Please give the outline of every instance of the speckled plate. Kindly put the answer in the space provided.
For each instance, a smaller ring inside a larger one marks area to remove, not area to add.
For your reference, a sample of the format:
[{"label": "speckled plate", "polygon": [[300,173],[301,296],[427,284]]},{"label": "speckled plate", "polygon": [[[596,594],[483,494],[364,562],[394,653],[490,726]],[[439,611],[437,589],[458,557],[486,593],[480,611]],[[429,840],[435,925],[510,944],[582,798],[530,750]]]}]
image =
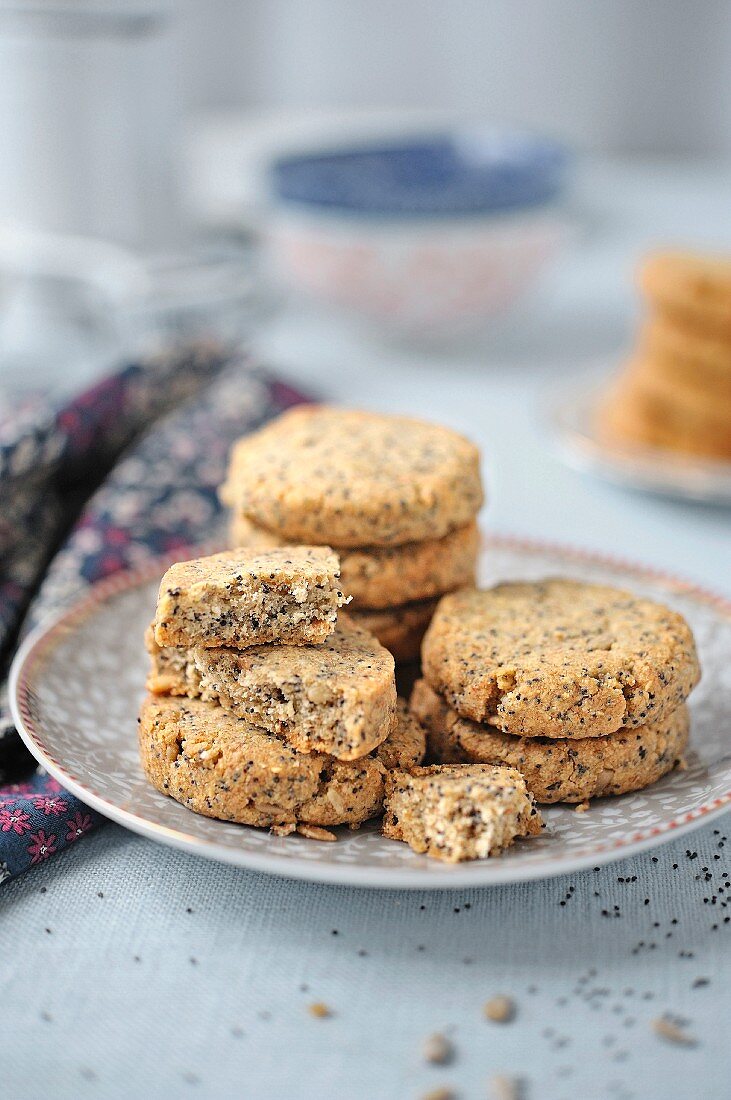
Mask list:
[{"label": "speckled plate", "polygon": [[108,817],[152,839],[207,857],[262,871],[317,881],[374,887],[439,888],[497,884],[565,873],[618,859],[688,831],[731,806],[731,603],[688,584],[639,567],[559,548],[494,537],[484,543],[480,578],[485,585],[501,579],[535,579],[548,575],[567,575],[624,586],[673,605],[689,619],[698,641],[705,677],[691,699],[693,729],[687,769],[672,774],[644,792],[595,801],[582,815],[567,807],[548,807],[545,812],[547,827],[539,838],[517,844],[500,858],[453,866],[414,855],[406,845],[382,839],[375,824],[354,832],[342,828],[338,843],[322,843],[300,837],[275,838],[266,831],[198,817],[148,786],[137,760],[136,716],[144,688],[147,660],[141,639],[153,611],[158,582],[165,563],[138,573],[120,575],[96,587],[87,598],[28,637],[13,665],[11,689],[15,719],[29,750],[67,788]]},{"label": "speckled plate", "polygon": [[594,427],[595,411],[602,386],[596,386],[590,389],[578,390],[553,409],[551,419],[551,430],[562,458],[568,465],[582,473],[588,473],[623,487],[675,498],[723,506],[731,506],[731,462],[684,455],[642,445],[609,445],[597,435]]}]

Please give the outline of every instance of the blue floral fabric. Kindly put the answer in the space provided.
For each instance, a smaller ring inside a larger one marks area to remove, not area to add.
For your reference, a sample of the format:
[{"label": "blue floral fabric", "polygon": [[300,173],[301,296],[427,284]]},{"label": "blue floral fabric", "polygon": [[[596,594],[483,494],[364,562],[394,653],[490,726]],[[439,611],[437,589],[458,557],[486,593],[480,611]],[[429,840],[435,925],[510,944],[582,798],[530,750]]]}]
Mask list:
[{"label": "blue floral fabric", "polygon": [[[223,516],[217,494],[232,441],[305,397],[265,372],[213,352],[125,370],[100,384],[61,410],[33,408],[0,425],[0,547],[0,653],[9,656],[20,629],[25,631],[90,586],[120,570],[137,567],[159,555],[177,552],[214,536]],[[9,716],[6,697],[0,693],[0,883],[74,843],[103,820],[36,766],[23,746]]]}]

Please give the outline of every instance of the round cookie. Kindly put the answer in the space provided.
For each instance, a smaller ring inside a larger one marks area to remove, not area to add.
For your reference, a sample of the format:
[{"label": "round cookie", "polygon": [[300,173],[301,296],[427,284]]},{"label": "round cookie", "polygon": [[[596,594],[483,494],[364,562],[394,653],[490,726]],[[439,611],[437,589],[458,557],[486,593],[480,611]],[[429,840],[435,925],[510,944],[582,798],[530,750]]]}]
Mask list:
[{"label": "round cookie", "polygon": [[645,450],[651,448],[682,453],[701,458],[717,459],[731,456],[731,440],[727,429],[711,430],[707,423],[694,421],[687,417],[680,423],[673,423],[661,405],[654,401],[630,379],[622,377],[611,389],[597,409],[595,424],[598,437],[608,446]]},{"label": "round cookie", "polygon": [[509,765],[520,771],[536,800],[541,803],[576,802],[607,795],[616,795],[645,788],[669,772],[680,762],[688,737],[689,721],[687,708],[682,704],[675,712],[635,729],[622,729],[601,737],[571,739],[519,738],[460,717],[422,680],[416,683],[411,700],[411,709],[427,730],[428,758],[444,763],[459,764],[487,763]]},{"label": "round cookie", "polygon": [[685,427],[696,427],[700,430],[709,429],[717,433],[727,431],[731,434],[731,397],[719,392],[713,387],[700,387],[667,375],[659,364],[650,359],[637,357],[629,364],[624,377],[635,393],[644,398],[650,408],[656,408],[659,419],[674,426]]},{"label": "round cookie", "polygon": [[638,727],[672,712],[684,701],[700,677],[692,631],[680,614],[652,601],[614,588],[558,578],[538,582],[506,583],[487,590],[466,589],[442,598],[422,644],[423,676],[460,715],[521,737],[582,738],[609,734],[623,727]]},{"label": "round cookie", "polygon": [[[353,608],[381,609],[441,595],[474,582],[479,545],[479,529],[474,521],[439,538],[391,547],[336,548],[340,561],[340,585],[354,600]],[[229,540],[232,547],[271,548],[286,545],[284,538],[257,526],[242,513],[232,515]]]},{"label": "round cookie", "polygon": [[392,654],[396,663],[405,663],[419,659],[422,641],[439,601],[439,597],[433,599],[415,602],[396,607],[379,610],[348,610],[349,617],[376,637],[381,644]]},{"label": "round cookie", "polygon": [[152,785],[195,812],[218,819],[265,827],[295,823],[325,826],[360,823],[383,809],[384,779],[388,766],[411,767],[423,756],[424,734],[415,719],[399,708],[395,739],[373,754],[347,763],[317,753],[301,754],[279,738],[225,712],[213,702],[149,695],[143,704],[139,724],[139,745],[142,766]]},{"label": "round cookie", "polygon": [[386,740],[379,745],[374,754],[387,770],[406,769],[419,765],[423,761],[426,750],[426,733],[424,728],[409,708],[405,699],[398,698],[396,709],[396,719]]},{"label": "round cookie", "polygon": [[640,355],[655,361],[659,369],[668,377],[705,392],[713,391],[727,398],[731,395],[731,338],[718,337],[691,326],[677,324],[669,317],[659,315],[650,319],[644,326],[640,335]]},{"label": "round cookie", "polygon": [[399,544],[437,538],[472,521],[483,501],[478,449],[465,438],[446,428],[412,419],[322,406],[298,406],[235,445],[227,480],[220,493],[223,501],[258,524],[291,540],[347,547]]},{"label": "round cookie", "polygon": [[641,288],[654,305],[679,322],[696,326],[706,332],[731,336],[731,260],[721,257],[675,252],[655,254],[646,260],[638,275]]}]

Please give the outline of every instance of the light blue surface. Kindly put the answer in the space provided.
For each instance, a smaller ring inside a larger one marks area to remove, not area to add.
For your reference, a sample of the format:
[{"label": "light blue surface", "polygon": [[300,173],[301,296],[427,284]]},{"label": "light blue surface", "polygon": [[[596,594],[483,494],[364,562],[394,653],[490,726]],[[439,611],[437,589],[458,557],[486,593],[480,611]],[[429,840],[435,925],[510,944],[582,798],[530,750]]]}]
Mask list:
[{"label": "light blue surface", "polygon": [[[0,1093],[21,1098],[199,1097],[214,1100],[411,1099],[446,1083],[464,1100],[488,1097],[488,1080],[497,1073],[525,1076],[528,1100],[681,1100],[727,1095],[731,1071],[727,1030],[731,973],[725,883],[731,816],[674,843],[599,871],[519,886],[425,895],[327,888],[240,872],[167,850],[110,826],[67,854],[0,890]],[[712,241],[731,247],[727,174],[697,168],[598,168],[586,184],[593,201],[591,227],[581,247],[555,275],[551,292],[485,352],[429,358],[367,345],[332,323],[290,315],[271,327],[260,341],[261,354],[337,400],[438,418],[465,430],[483,446],[489,495],[485,526],[620,554],[684,575],[730,594],[731,524],[729,513],[624,493],[566,471],[549,449],[539,424],[548,404],[580,367],[620,356],[629,336],[634,304],[629,281],[634,257],[652,240]],[[692,1048],[667,1045],[652,1032],[651,1021],[666,1012],[684,1017],[699,1044]],[[454,1064],[438,1068],[423,1064],[420,1045],[431,1032],[448,1031],[457,1046]],[[482,1003],[499,992],[515,997],[519,1012],[511,1025],[491,1025],[481,1017]],[[333,1018],[317,1021],[306,1010],[314,1000],[331,1005]]]},{"label": "light blue surface", "polygon": [[[464,1099],[488,1097],[487,1081],[496,1074],[525,1077],[530,1100],[680,1099],[726,1095],[729,1067],[728,1038],[722,1012],[730,979],[728,910],[702,902],[718,892],[724,850],[710,828],[649,855],[572,877],[490,890],[435,893],[372,892],[320,887],[242,872],[160,848],[111,826],[52,863],[3,888],[0,945],[3,975],[0,1050],[4,1097],[199,1098],[248,1100],[332,1097],[396,1100],[420,1097],[439,1084],[449,1084]],[[653,1034],[651,1022],[665,1012],[684,1017],[699,1042],[695,1048],[670,1046]],[[447,1033],[457,1048],[453,1065],[435,1068],[422,1062],[422,1043],[433,1032]],[[498,993],[514,998],[518,1015],[509,1025],[490,1024],[482,1016],[484,1002]],[[321,1000],[333,1010],[330,1019],[313,1019],[307,1006]],[[713,871],[713,882],[695,879],[705,866]]]}]

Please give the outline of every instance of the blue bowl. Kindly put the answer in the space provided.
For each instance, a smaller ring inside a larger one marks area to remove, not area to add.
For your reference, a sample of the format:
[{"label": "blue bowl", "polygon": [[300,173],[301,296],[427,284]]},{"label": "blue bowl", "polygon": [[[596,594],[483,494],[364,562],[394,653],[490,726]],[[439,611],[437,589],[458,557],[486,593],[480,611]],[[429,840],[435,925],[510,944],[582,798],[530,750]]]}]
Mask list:
[{"label": "blue bowl", "polygon": [[412,138],[390,143],[362,144],[351,148],[286,156],[274,161],[271,170],[272,193],[282,203],[337,213],[395,218],[446,217],[488,214],[542,206],[558,198],[564,189],[570,157],[565,148],[552,140],[516,131],[466,127],[447,134]]}]

